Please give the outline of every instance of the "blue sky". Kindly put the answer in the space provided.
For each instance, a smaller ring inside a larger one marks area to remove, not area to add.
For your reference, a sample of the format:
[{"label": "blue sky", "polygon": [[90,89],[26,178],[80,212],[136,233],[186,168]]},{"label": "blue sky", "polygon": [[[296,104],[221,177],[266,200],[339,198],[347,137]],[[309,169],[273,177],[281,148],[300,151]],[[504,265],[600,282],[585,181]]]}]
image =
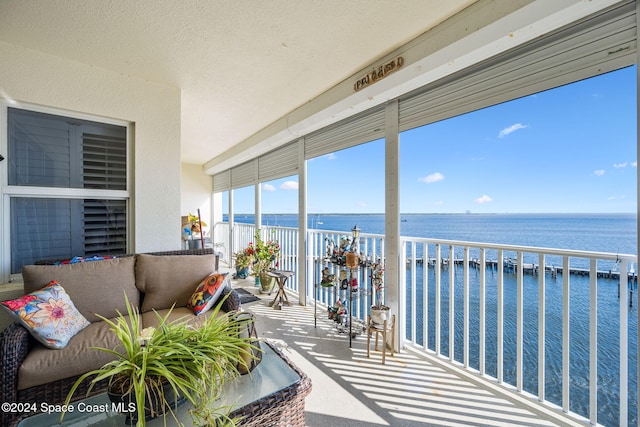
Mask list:
[{"label": "blue sky", "polygon": [[[637,212],[636,91],[636,66],[621,70],[404,132],[400,136],[401,157],[400,176],[401,213],[460,213],[468,211],[476,213],[597,213]],[[380,213],[384,211],[384,141],[378,140],[308,161],[308,204],[310,213]],[[262,213],[297,213],[297,175],[262,184]],[[254,187],[235,190],[235,213],[253,213]]]}]

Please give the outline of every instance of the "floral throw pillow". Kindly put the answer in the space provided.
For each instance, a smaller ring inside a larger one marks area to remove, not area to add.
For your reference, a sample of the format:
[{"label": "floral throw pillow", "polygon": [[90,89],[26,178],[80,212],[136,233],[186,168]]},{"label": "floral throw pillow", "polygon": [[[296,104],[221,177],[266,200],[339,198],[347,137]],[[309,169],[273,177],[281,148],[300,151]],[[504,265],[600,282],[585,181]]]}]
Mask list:
[{"label": "floral throw pillow", "polygon": [[39,341],[47,347],[54,349],[64,348],[72,337],[91,323],[79,312],[62,286],[54,280],[47,285],[41,289],[14,300],[3,301],[2,304],[15,319],[19,322]]},{"label": "floral throw pillow", "polygon": [[205,278],[197,287],[190,299],[187,305],[188,308],[192,309],[195,315],[200,315],[208,310],[217,302],[226,286],[227,286],[227,277],[228,273],[213,273]]}]

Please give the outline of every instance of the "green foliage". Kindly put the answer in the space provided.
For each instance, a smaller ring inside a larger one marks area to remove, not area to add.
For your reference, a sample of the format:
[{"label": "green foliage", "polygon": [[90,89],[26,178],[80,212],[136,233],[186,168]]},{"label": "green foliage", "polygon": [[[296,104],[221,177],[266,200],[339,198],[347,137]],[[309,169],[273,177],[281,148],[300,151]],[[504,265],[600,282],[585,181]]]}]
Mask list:
[{"label": "green foliage", "polygon": [[247,247],[246,249],[234,253],[235,263],[236,267],[242,268],[249,267],[253,262],[253,258],[252,254]]},{"label": "green foliage", "polygon": [[277,240],[271,239],[266,241],[262,239],[260,229],[257,229],[254,237],[256,242],[250,242],[248,247],[246,250],[253,260],[252,267],[253,275],[258,275],[264,272],[267,272],[273,268],[278,266],[278,259],[280,255],[280,246]]},{"label": "green foliage", "polygon": [[[161,386],[167,382],[173,390],[175,396],[182,395],[197,409],[192,412],[198,418],[204,420],[217,418],[216,411],[209,403],[218,396],[225,381],[239,374],[237,368],[238,364],[247,364],[242,356],[251,346],[248,338],[240,338],[239,331],[247,326],[249,319],[239,317],[236,312],[219,313],[220,303],[204,321],[192,324],[180,319],[172,322],[167,321],[174,307],[163,317],[157,313],[158,327],[141,329],[141,319],[137,308],[132,307],[127,298],[127,318],[121,314],[115,319],[100,318],[108,323],[120,342],[120,346],[115,350],[96,346],[97,350],[113,354],[116,359],[95,370],[82,375],[70,390],[65,403],[69,403],[78,386],[84,380],[93,376],[89,390],[99,381],[109,378],[109,390],[124,394],[133,392],[137,406],[137,426],[145,426],[145,403],[147,395],[157,395],[167,404]],[[166,408],[159,408],[157,415],[167,416]],[[169,409],[174,418],[173,410]]]}]

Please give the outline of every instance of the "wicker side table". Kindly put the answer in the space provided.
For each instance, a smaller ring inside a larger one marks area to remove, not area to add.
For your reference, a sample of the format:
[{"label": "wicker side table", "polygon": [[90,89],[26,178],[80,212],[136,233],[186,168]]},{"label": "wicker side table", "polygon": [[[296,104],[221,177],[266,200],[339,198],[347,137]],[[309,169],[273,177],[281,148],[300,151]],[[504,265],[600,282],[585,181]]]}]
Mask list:
[{"label": "wicker side table", "polygon": [[[299,376],[299,380],[279,390],[243,406],[232,412],[231,417],[238,416],[244,417],[237,426],[253,427],[274,426],[290,426],[305,427],[305,399],[311,390],[311,379],[277,349],[267,342],[268,347]],[[255,373],[254,369],[251,375]]]}]

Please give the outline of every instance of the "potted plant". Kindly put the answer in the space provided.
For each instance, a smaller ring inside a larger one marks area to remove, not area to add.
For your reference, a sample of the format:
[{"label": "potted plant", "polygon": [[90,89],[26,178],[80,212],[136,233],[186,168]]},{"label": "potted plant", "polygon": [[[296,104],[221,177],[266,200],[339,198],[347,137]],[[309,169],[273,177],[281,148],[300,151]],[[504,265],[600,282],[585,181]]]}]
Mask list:
[{"label": "potted plant", "polygon": [[251,345],[249,339],[240,337],[239,332],[248,320],[234,312],[219,314],[219,304],[207,319],[195,326],[184,321],[168,322],[170,311],[163,317],[158,314],[158,326],[142,329],[140,315],[137,309],[131,306],[127,298],[127,317],[121,314],[115,319],[102,319],[108,323],[120,342],[116,349],[100,348],[95,349],[113,354],[116,358],[102,367],[86,373],[79,378],[69,392],[65,403],[67,407],[79,384],[86,379],[92,377],[89,392],[98,381],[109,380],[108,391],[113,401],[125,403],[124,408],[136,409],[128,415],[131,422],[143,427],[148,419],[171,414],[175,417],[174,410],[181,400],[189,401],[195,409],[191,414],[196,414],[198,419],[210,419],[216,411],[207,404],[220,394],[224,382],[238,374],[238,366],[247,365],[245,357]]},{"label": "potted plant", "polygon": [[268,275],[269,271],[274,270],[278,265],[278,259],[280,255],[280,246],[277,240],[272,239],[264,241],[262,238],[260,229],[257,229],[255,235],[255,241],[249,243],[247,250],[252,257],[253,261],[251,266],[253,275],[256,276],[256,285],[260,285],[262,292],[267,293],[271,293],[275,284],[275,278]]},{"label": "potted plant", "polygon": [[371,321],[376,324],[383,325],[384,321],[389,319],[389,307],[383,304],[383,300],[382,291],[384,287],[384,278],[383,280],[384,269],[382,263],[373,263],[371,266],[371,272],[370,277],[373,289],[375,293],[375,303],[370,307],[371,315]]},{"label": "potted plant", "polygon": [[189,241],[189,249],[196,249],[201,247],[204,236],[204,227],[207,227],[207,223],[201,220],[199,210],[198,211],[198,215],[194,215],[191,213],[188,214],[188,221],[190,230],[190,234],[191,238]]},{"label": "potted plant", "polygon": [[244,279],[248,276],[249,272],[249,268],[253,260],[252,256],[247,247],[246,249],[234,253],[236,274],[236,278]]}]

